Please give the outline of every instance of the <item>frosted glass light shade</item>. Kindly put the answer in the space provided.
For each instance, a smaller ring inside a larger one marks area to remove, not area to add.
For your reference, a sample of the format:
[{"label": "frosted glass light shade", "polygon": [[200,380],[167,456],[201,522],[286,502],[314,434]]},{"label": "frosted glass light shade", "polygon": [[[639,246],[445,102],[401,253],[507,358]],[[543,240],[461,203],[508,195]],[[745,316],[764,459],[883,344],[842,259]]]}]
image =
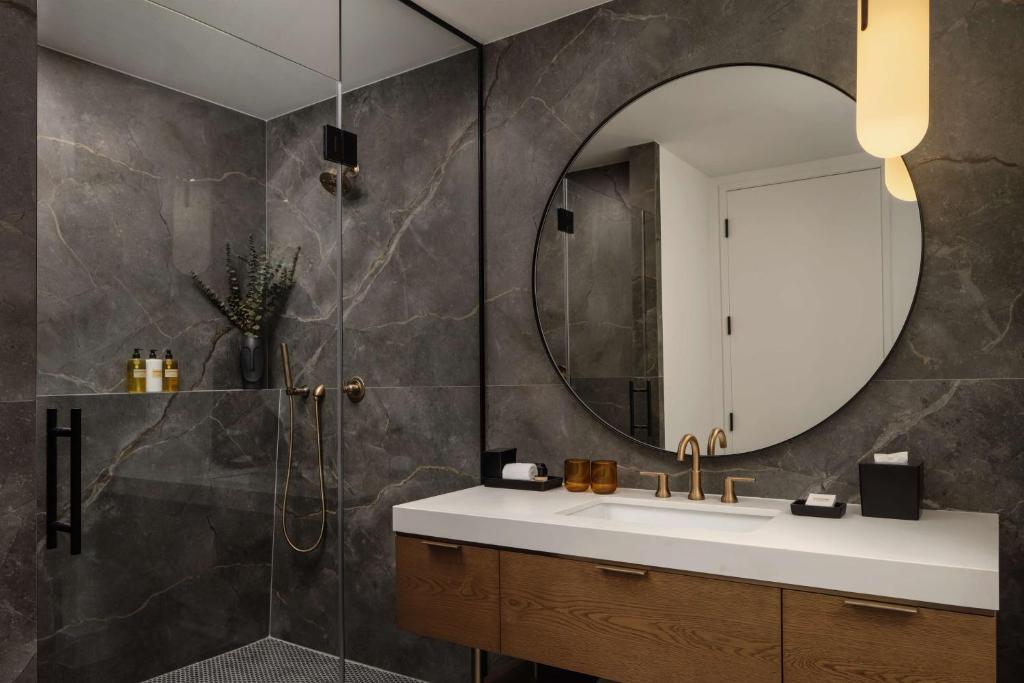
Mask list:
[{"label": "frosted glass light shade", "polygon": [[884,159],[884,177],[887,190],[893,197],[904,201],[913,202],[917,200],[916,193],[906,165],[901,157]]},{"label": "frosted glass light shade", "polygon": [[[879,158],[888,159],[901,156],[914,148],[922,139],[927,131],[929,119],[929,0],[858,0],[858,9],[856,130],[859,142],[866,152]],[[865,6],[867,6],[866,26],[863,30]]]}]

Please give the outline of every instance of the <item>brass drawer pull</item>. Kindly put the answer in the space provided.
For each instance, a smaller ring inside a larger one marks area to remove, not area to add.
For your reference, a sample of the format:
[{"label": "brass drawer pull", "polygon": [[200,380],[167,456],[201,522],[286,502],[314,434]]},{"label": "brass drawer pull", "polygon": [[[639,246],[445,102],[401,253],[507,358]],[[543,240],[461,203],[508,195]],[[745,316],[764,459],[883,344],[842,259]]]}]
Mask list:
[{"label": "brass drawer pull", "polygon": [[461,550],[461,545],[457,544],[447,543],[438,541],[422,540],[421,542],[422,544],[430,547],[437,548],[452,550]]},{"label": "brass drawer pull", "polygon": [[917,614],[919,609],[898,605],[869,601],[850,599],[844,599],[844,605],[848,606],[874,609],[909,614]]},{"label": "brass drawer pull", "polygon": [[623,567],[603,565],[596,565],[597,569],[607,572],[635,576],[646,576],[647,572],[646,570]]}]

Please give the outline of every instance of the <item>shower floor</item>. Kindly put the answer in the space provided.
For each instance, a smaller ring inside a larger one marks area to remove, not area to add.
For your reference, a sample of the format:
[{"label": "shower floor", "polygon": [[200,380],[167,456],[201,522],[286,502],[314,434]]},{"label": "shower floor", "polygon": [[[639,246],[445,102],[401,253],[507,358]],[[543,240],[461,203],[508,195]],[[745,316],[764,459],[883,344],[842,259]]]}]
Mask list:
[{"label": "shower floor", "polygon": [[[150,679],[145,683],[340,683],[338,658],[273,638],[267,638],[229,652]],[[421,683],[415,679],[346,660],[345,683]]]}]

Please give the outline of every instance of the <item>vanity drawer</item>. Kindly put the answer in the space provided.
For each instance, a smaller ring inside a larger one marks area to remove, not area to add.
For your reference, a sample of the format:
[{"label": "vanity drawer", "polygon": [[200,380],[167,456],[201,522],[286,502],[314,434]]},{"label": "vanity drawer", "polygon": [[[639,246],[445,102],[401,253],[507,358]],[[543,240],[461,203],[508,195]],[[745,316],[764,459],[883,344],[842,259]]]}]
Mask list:
[{"label": "vanity drawer", "polygon": [[786,683],[815,683],[869,681],[921,681],[955,683],[993,683],[996,675],[996,621],[994,617],[966,614],[785,589],[783,593],[783,615],[784,670]]},{"label": "vanity drawer", "polygon": [[497,651],[499,646],[499,551],[462,544],[442,542],[406,536],[396,536],[396,611],[398,628],[418,634],[484,650]]},{"label": "vanity drawer", "polygon": [[501,653],[626,683],[664,683],[668,681],[737,682],[761,683],[781,680],[781,646],[780,589],[684,575],[603,565],[599,562],[571,560],[504,551],[501,555]]}]

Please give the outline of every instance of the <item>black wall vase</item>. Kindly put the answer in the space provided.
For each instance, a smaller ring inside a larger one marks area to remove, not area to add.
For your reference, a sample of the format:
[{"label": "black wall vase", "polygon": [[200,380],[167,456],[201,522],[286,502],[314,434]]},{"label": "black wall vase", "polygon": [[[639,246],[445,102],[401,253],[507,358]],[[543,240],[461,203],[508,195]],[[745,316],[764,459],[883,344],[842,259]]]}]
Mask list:
[{"label": "black wall vase", "polygon": [[245,334],[239,349],[240,367],[244,389],[260,389],[264,387],[265,383],[266,355],[263,337]]}]

